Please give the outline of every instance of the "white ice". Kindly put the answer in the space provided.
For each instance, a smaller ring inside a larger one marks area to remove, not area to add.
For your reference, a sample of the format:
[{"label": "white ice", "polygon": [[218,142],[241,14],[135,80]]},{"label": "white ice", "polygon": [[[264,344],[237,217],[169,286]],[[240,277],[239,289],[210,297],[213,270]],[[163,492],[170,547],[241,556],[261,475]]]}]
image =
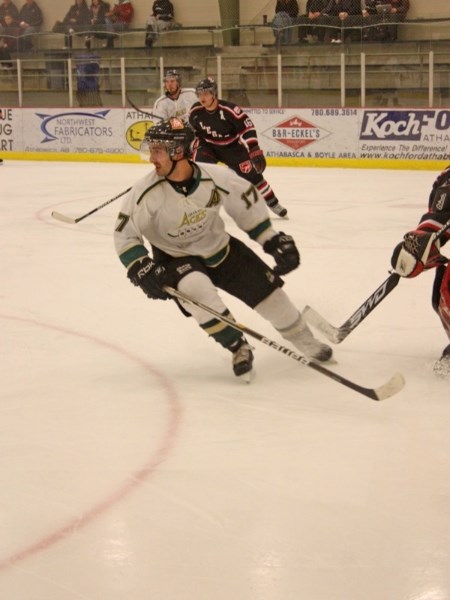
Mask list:
[{"label": "white ice", "polygon": [[[6,162],[0,169],[1,332],[0,355],[0,599],[6,600],[450,600],[450,382],[436,379],[431,368],[448,342],[430,302],[433,273],[400,282],[390,296],[335,350],[337,364],[329,368],[362,385],[379,386],[398,370],[407,380],[403,392],[377,403],[255,341],[256,379],[247,387],[233,376],[229,356],[171,303],[150,301],[128,281],[113,248],[112,233],[120,199],[74,226],[53,220],[52,209],[77,218],[132,185],[149,167],[143,164]],[[338,326],[388,277],[390,252],[425,211],[434,172],[269,167],[266,174],[291,218],[273,224],[295,237],[301,251],[302,267],[287,276],[285,289],[301,309],[309,303]],[[271,326],[235,299],[226,297],[237,320],[283,344]],[[244,238],[230,222],[229,231]]]}]

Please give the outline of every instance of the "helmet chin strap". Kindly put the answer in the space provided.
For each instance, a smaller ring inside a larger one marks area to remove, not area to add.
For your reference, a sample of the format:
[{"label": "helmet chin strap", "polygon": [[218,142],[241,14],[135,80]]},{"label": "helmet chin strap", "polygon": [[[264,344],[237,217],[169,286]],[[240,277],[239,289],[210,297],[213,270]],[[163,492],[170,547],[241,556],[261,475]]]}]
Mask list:
[{"label": "helmet chin strap", "polygon": [[[167,179],[174,171],[177,165],[177,164],[180,160],[180,158],[183,158],[183,155],[176,160],[171,156],[169,155],[171,159],[172,165],[172,166],[169,172],[166,176]],[[180,148],[177,148],[174,153],[174,155],[178,155],[180,154],[179,149]]]},{"label": "helmet chin strap", "polygon": [[172,165],[172,166],[169,172],[165,177],[167,178],[172,174],[176,167],[178,161],[171,159]]}]

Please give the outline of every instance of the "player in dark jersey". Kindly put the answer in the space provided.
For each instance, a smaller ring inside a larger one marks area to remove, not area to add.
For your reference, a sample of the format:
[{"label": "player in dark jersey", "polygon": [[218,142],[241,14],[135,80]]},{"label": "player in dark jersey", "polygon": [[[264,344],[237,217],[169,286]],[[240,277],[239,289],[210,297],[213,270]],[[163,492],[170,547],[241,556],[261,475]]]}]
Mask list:
[{"label": "player in dark jersey", "polygon": [[280,204],[271,187],[262,174],[266,167],[266,163],[263,152],[259,147],[257,135],[253,122],[250,118],[237,104],[217,98],[217,84],[213,78],[209,77],[197,83],[196,92],[199,101],[190,108],[189,121],[196,134],[196,140],[194,144],[193,155],[194,160],[201,162],[214,163],[222,162],[256,187],[263,197],[268,207],[276,214],[281,217],[287,217],[287,210]]},{"label": "player in dark jersey", "polygon": [[[417,276],[424,270],[436,268],[432,297],[432,306],[437,313],[450,342],[450,265],[447,258],[441,254],[440,249],[450,238],[450,229],[434,244],[430,238],[433,232],[450,220],[450,165],[436,178],[429,197],[428,212],[422,216],[416,229],[405,234],[403,242],[396,246],[391,259],[391,263],[397,273],[402,276],[411,278]],[[444,348],[442,356],[434,365],[434,371],[437,375],[450,380],[450,343]]]}]

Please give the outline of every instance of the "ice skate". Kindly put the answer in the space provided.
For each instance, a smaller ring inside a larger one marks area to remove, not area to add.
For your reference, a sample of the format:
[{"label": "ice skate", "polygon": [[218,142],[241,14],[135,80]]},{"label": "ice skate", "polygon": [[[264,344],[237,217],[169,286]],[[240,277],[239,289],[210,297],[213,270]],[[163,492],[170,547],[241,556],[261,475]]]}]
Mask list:
[{"label": "ice skate", "polygon": [[321,362],[331,361],[333,352],[331,347],[326,344],[321,342],[315,338],[303,318],[299,315],[299,319],[295,325],[287,330],[280,330],[280,332],[284,338],[291,342],[295,347],[309,358]]},{"label": "ice skate", "polygon": [[243,338],[237,350],[233,350],[232,361],[234,374],[249,384],[253,377],[253,357],[252,348]]},{"label": "ice skate", "polygon": [[440,359],[433,365],[433,370],[436,375],[441,378],[450,380],[450,343],[444,350],[442,355]]}]

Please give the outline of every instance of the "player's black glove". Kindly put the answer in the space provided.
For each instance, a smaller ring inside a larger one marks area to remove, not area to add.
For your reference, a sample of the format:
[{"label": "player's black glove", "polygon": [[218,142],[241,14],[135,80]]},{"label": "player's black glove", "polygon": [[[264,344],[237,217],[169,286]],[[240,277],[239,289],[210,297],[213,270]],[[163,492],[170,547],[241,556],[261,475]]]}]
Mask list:
[{"label": "player's black glove", "polygon": [[283,275],[288,273],[298,267],[300,263],[300,255],[298,250],[292,237],[282,232],[280,232],[264,243],[263,250],[274,257],[276,264],[274,271],[277,275]]},{"label": "player's black glove", "polygon": [[258,174],[262,174],[266,167],[266,161],[262,150],[258,146],[254,146],[249,152],[249,157],[252,163],[253,167]]},{"label": "player's black glove", "polygon": [[403,277],[413,278],[420,274],[425,269],[429,269],[446,263],[446,258],[440,254],[440,241],[432,241],[432,233],[420,230],[407,232],[404,237],[404,241],[397,245],[394,249],[391,259],[391,264],[397,273]]},{"label": "player's black glove", "polygon": [[159,266],[147,256],[136,262],[128,269],[127,276],[133,284],[140,287],[149,298],[156,299],[166,300],[171,297],[163,289],[164,285],[166,285],[166,271],[163,266]]}]

